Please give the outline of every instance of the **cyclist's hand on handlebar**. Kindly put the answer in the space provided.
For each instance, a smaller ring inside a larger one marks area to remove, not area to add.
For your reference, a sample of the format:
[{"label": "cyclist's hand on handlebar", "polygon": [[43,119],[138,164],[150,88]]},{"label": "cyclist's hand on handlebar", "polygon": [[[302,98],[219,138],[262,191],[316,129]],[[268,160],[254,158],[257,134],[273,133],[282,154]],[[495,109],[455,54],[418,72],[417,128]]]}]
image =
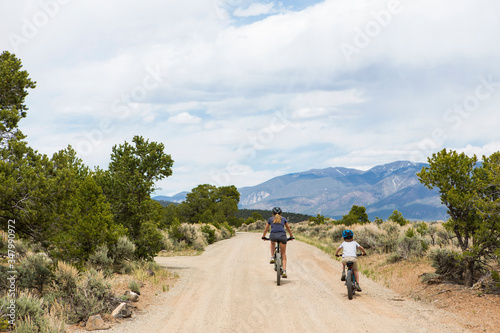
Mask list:
[{"label": "cyclist's hand on handlebar", "polygon": [[295,237],[291,236],[293,237],[290,237],[286,240],[289,240],[290,241],[295,239]]},{"label": "cyclist's hand on handlebar", "polygon": [[262,240],[268,240],[268,238],[264,236],[262,236]]}]

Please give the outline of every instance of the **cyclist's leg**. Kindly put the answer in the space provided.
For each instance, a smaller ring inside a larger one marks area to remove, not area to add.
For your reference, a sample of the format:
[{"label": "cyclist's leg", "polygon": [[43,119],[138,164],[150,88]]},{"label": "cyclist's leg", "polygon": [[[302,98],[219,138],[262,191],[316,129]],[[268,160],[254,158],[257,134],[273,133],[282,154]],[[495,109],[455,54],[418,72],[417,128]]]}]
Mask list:
[{"label": "cyclist's leg", "polygon": [[358,269],[357,260],[354,264],[353,269],[353,273],[355,277],[356,281],[356,287],[358,291],[360,291],[362,290],[360,286],[359,273]]},{"label": "cyclist's leg", "polygon": [[359,274],[358,270],[353,268],[353,272],[357,283],[359,284]]},{"label": "cyclist's leg", "polygon": [[270,244],[271,253],[271,257],[274,257],[275,253],[275,250],[276,242],[271,241]]},{"label": "cyclist's leg", "polygon": [[280,249],[282,256],[283,270],[286,271],[287,258],[286,253],[286,244],[280,243]]}]

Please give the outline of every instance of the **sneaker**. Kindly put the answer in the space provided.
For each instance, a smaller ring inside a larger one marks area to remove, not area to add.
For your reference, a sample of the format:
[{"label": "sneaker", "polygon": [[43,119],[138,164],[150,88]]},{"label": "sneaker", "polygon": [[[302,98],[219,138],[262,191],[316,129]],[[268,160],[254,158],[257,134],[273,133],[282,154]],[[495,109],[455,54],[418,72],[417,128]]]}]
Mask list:
[{"label": "sneaker", "polygon": [[270,264],[274,264],[275,262],[275,258],[273,257],[271,257],[270,262]]},{"label": "sneaker", "polygon": [[345,271],[343,271],[341,277],[341,281],[345,281],[346,279],[346,275]]},{"label": "sneaker", "polygon": [[363,291],[362,290],[358,283],[356,281],[355,286],[356,290],[359,292]]},{"label": "sneaker", "polygon": [[282,274],[283,279],[284,278],[287,278],[287,274],[285,270],[284,270]]}]

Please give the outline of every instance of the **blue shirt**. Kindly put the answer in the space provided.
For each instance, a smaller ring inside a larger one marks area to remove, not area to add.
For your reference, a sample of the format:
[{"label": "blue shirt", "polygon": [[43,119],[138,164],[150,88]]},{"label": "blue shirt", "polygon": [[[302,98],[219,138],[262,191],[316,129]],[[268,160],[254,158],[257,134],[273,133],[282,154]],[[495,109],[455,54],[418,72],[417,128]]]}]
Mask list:
[{"label": "blue shirt", "polygon": [[279,223],[273,223],[274,220],[274,216],[273,216],[268,219],[267,223],[271,225],[271,233],[285,233],[286,235],[285,227],[285,223],[289,223],[288,222],[285,217],[281,217],[281,222]]}]

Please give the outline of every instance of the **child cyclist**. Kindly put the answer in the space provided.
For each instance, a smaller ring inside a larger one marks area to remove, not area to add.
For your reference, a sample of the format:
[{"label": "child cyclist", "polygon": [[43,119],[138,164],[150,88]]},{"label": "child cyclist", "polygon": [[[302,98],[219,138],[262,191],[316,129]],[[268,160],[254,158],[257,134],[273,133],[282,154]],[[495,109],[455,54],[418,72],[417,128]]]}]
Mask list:
[{"label": "child cyclist", "polygon": [[342,257],[342,261],[343,269],[341,279],[341,281],[345,281],[346,275],[345,269],[347,261],[354,261],[353,271],[356,281],[355,286],[358,291],[362,291],[359,282],[359,277],[357,261],[357,250],[358,248],[362,251],[363,255],[367,255],[365,249],[359,244],[353,240],[353,232],[350,230],[344,230],[342,234],[344,241],[336,250],[335,254],[338,258],[341,248],[343,250]]}]

